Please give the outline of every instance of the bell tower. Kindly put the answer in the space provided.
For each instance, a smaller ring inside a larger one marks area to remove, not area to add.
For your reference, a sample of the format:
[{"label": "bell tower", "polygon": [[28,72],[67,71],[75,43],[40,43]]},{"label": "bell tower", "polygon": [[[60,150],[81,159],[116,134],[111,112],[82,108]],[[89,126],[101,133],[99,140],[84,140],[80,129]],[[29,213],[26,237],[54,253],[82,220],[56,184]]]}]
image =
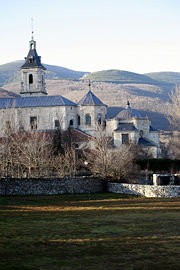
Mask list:
[{"label": "bell tower", "polygon": [[21,79],[22,77],[21,86],[21,90],[20,92],[21,96],[42,96],[47,95],[45,84],[45,72],[46,68],[41,64],[41,57],[37,55],[36,46],[36,42],[34,39],[33,34],[33,30],[32,32],[32,38],[30,42],[29,43],[29,51],[27,57],[25,57],[25,62],[21,67]]}]

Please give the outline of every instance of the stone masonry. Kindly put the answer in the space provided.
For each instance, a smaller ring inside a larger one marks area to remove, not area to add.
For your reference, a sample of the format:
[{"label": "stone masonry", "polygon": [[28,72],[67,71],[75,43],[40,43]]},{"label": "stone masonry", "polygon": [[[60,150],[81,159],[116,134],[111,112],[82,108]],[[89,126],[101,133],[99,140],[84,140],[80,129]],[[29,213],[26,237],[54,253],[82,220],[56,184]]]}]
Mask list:
[{"label": "stone masonry", "polygon": [[0,195],[52,195],[68,193],[90,193],[103,192],[106,186],[104,182],[104,181],[95,178],[87,177],[78,177],[80,178],[68,179],[56,179],[10,179],[6,180],[4,179],[0,179]]},{"label": "stone masonry", "polygon": [[180,197],[180,186],[170,186],[172,185],[162,186],[145,185],[133,184],[114,183],[110,183],[109,181],[107,189],[109,191],[107,192],[118,193],[127,194],[131,194],[143,196],[148,197]]}]

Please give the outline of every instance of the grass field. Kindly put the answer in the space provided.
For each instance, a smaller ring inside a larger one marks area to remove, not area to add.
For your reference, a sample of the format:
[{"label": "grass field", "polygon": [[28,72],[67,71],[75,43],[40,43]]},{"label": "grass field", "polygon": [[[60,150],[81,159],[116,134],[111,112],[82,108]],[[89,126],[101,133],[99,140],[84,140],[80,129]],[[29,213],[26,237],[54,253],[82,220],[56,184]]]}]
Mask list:
[{"label": "grass field", "polygon": [[65,270],[83,270],[112,270],[117,269],[134,270],[161,269],[180,270],[180,198],[172,199],[150,199],[139,197],[125,195],[111,194],[94,194],[90,195],[70,195],[48,196],[8,197],[0,197],[0,269],[7,270],[54,270],[58,269]]}]

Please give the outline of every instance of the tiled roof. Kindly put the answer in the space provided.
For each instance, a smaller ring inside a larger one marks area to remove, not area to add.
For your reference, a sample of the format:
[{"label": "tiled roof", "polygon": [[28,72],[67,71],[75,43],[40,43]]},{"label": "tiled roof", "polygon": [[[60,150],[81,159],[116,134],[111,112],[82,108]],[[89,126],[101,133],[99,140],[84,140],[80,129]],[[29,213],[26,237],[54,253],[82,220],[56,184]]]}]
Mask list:
[{"label": "tiled roof", "polygon": [[115,130],[113,131],[121,131],[119,132],[124,131],[136,131],[137,130],[135,126],[134,127],[133,123],[120,123],[118,128]]},{"label": "tiled roof", "polygon": [[132,107],[128,107],[128,108],[121,111],[116,117],[116,118],[123,119],[127,119],[138,118],[142,118],[141,114],[136,110],[131,108]]},{"label": "tiled roof", "polygon": [[61,106],[76,106],[77,104],[61,96],[34,96],[32,97],[25,97],[7,98],[0,98],[0,109],[10,108],[15,107],[13,108],[18,108],[37,107],[42,107]]},{"label": "tiled roof", "polygon": [[151,147],[155,146],[156,146],[156,145],[146,139],[141,137],[142,138],[139,138],[138,144],[140,145],[149,146],[153,146]]},{"label": "tiled roof", "polygon": [[[91,136],[85,133],[80,130],[76,129],[73,129],[69,132],[68,130],[64,131],[63,130],[57,131],[59,130],[39,130],[27,131],[20,133],[24,142],[30,141],[35,139],[35,138],[39,140],[40,141],[49,142],[53,142],[54,136],[58,135],[56,134],[61,134],[62,143],[64,144],[67,140],[68,136],[71,136],[72,142],[80,142],[80,143],[84,142],[88,142],[91,138]],[[0,139],[0,143],[4,141],[5,137],[1,138]],[[17,134],[14,134],[14,138],[16,138]]]},{"label": "tiled roof", "polygon": [[78,105],[84,106],[93,105],[102,105],[106,106],[92,93],[89,89],[89,92],[79,101]]}]

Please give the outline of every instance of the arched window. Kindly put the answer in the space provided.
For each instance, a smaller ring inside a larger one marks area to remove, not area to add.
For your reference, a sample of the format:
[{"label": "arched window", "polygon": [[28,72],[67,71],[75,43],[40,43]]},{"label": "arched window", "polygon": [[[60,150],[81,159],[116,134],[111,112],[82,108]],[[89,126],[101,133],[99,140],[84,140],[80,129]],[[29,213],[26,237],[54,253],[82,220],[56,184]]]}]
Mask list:
[{"label": "arched window", "polygon": [[73,120],[71,118],[70,123],[71,128],[73,125]]},{"label": "arched window", "polygon": [[81,120],[79,114],[77,117],[78,127],[81,123]]},{"label": "arched window", "polygon": [[140,130],[139,132],[139,136],[142,137],[143,137],[143,130]]},{"label": "arched window", "polygon": [[86,125],[91,125],[91,116],[88,114],[86,114],[85,121]]},{"label": "arched window", "polygon": [[101,125],[102,121],[102,117],[101,114],[98,114],[97,120],[99,125]]},{"label": "arched window", "polygon": [[33,75],[31,74],[29,74],[29,84],[33,84]]}]

